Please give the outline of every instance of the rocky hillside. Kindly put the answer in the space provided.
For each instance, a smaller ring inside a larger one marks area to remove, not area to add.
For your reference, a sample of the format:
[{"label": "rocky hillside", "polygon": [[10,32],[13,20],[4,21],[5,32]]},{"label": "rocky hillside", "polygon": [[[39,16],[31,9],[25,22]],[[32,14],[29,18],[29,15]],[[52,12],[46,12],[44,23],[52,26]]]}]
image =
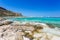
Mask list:
[{"label": "rocky hillside", "polygon": [[20,13],[16,13],[8,10],[2,7],[0,7],[0,16],[24,16]]}]

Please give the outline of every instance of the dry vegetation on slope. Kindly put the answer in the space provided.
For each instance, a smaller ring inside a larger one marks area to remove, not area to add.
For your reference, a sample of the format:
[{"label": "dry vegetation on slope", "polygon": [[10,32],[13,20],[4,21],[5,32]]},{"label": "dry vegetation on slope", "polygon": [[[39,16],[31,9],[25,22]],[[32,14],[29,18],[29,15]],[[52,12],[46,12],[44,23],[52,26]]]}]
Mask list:
[{"label": "dry vegetation on slope", "polygon": [[8,10],[2,7],[0,7],[0,16],[4,16],[2,17],[9,16],[24,16],[20,13],[16,13]]}]

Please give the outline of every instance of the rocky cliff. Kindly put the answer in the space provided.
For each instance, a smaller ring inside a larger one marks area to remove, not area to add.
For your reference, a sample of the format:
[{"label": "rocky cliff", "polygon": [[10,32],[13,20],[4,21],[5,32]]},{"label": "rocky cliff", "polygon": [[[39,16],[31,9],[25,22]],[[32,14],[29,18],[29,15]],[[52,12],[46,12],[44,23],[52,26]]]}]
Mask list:
[{"label": "rocky cliff", "polygon": [[0,7],[0,16],[4,16],[2,17],[9,16],[24,16],[20,13],[13,12],[2,7]]}]

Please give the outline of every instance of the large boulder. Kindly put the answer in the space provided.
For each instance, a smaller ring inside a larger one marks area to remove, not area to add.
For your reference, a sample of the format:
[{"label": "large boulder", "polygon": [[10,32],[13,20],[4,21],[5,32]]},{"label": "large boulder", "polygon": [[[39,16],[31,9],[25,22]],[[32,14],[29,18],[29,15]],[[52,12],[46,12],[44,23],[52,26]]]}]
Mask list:
[{"label": "large boulder", "polygon": [[3,20],[5,21],[0,22],[0,26],[4,25],[8,25],[14,22],[7,20]]},{"label": "large boulder", "polygon": [[4,18],[0,17],[0,21],[3,21],[7,19]]}]

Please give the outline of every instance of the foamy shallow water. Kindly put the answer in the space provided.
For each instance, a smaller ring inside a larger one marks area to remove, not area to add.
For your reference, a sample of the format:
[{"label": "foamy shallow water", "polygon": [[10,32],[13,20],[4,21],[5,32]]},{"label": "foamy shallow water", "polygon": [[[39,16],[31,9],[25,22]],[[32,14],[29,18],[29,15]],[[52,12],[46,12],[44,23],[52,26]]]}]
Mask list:
[{"label": "foamy shallow water", "polygon": [[[34,35],[31,35],[35,38],[32,40],[39,40],[37,39],[42,40],[60,40],[60,29],[57,27],[60,27],[60,18],[12,18],[9,20],[17,21],[19,24],[20,21],[22,25],[23,23],[23,25],[27,23],[29,23],[33,25],[40,25],[44,28],[42,30],[38,30],[42,32],[38,33],[34,33]],[[22,38],[25,40],[31,40],[29,38],[25,37]],[[50,28],[50,26],[46,24],[51,24],[49,25],[56,27],[54,28]],[[32,22],[32,20],[33,20],[33,21]],[[35,20],[36,20],[36,21],[35,22]],[[18,21],[19,21],[19,22],[18,22]]]},{"label": "foamy shallow water", "polygon": [[[49,28],[47,24],[44,24],[44,23],[32,23],[32,24],[37,25],[39,24],[43,26],[43,30],[42,31],[43,33],[35,33],[33,36],[36,38],[32,40],[37,40],[37,38],[42,37],[42,38],[40,38],[40,40],[60,40],[60,30],[57,30],[58,28]],[[31,40],[29,38],[26,38],[24,37],[24,40]],[[49,38],[46,38],[46,36]],[[31,24],[31,23],[30,23]]]},{"label": "foamy shallow water", "polygon": [[11,17],[13,18],[8,18],[6,19],[14,21],[27,22],[38,22],[43,23],[47,23],[51,24],[56,27],[60,27],[60,17],[28,17],[24,18],[18,17],[17,18]]}]

